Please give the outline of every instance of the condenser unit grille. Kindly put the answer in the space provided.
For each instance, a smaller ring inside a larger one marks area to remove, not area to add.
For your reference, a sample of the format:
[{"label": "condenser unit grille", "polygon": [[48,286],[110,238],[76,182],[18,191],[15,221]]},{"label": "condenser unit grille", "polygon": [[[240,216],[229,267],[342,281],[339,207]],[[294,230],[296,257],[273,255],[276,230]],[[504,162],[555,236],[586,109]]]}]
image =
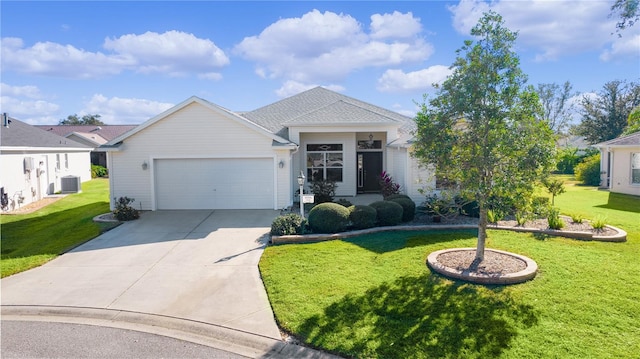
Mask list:
[{"label": "condenser unit grille", "polygon": [[81,184],[80,177],[76,176],[66,176],[61,178],[61,192],[64,193],[75,193],[80,192],[81,188]]}]

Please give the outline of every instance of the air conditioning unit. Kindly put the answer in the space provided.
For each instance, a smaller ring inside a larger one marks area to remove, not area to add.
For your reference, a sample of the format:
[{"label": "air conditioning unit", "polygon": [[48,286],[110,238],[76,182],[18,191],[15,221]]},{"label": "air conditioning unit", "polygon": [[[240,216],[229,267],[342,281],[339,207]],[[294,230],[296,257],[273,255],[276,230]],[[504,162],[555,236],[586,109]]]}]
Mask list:
[{"label": "air conditioning unit", "polygon": [[81,180],[79,176],[65,176],[61,178],[61,193],[76,193],[81,192]]}]

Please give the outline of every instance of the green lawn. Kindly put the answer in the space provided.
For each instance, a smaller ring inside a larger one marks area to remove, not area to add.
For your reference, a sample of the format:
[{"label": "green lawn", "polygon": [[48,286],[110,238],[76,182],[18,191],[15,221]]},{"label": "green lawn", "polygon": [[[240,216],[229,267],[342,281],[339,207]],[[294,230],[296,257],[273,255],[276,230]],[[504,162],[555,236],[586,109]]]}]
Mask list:
[{"label": "green lawn", "polygon": [[3,277],[27,270],[39,266],[82,243],[95,237],[104,231],[115,226],[111,224],[102,224],[93,222],[93,217],[100,214],[109,212],[109,199],[108,180],[104,179],[96,179],[82,183],[82,193],[72,194],[33,213],[21,215],[0,215],[1,233],[1,255],[0,259],[1,275]]},{"label": "green lawn", "polygon": [[487,287],[449,280],[430,272],[425,264],[428,253],[441,249],[476,245],[476,231],[452,231],[373,234],[347,240],[307,244],[271,246],[267,248],[260,262],[260,268],[274,312],[281,327],[311,345],[348,357],[369,358],[637,358],[640,348],[640,198],[614,194],[568,183],[566,193],[556,197],[556,204],[565,214],[580,213],[587,219],[606,215],[607,222],[628,231],[628,241],[624,243],[588,242],[504,231],[489,231],[488,247],[524,254],[539,264],[539,273],[533,281],[518,285]]}]

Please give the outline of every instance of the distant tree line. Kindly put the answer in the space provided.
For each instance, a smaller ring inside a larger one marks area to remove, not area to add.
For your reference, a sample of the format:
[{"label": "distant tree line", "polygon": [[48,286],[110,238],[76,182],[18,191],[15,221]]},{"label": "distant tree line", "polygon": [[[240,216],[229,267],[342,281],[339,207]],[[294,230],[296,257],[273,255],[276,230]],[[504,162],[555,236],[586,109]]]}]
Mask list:
[{"label": "distant tree line", "polygon": [[97,114],[89,114],[85,115],[80,118],[76,113],[72,115],[68,115],[66,119],[62,119],[59,121],[59,125],[105,125],[100,119],[101,115]]}]

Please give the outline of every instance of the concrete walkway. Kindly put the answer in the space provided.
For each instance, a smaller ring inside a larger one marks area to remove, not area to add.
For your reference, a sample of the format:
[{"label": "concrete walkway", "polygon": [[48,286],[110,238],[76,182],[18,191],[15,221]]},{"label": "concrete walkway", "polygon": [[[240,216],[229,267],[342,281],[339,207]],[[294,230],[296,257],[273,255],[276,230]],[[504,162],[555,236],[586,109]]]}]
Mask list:
[{"label": "concrete walkway", "polygon": [[145,212],[138,220],[125,223],[118,227],[38,268],[1,279],[3,320],[22,318],[53,321],[57,318],[68,318],[60,321],[111,326],[148,331],[152,328],[167,328],[182,335],[185,340],[190,335],[206,342],[208,338],[224,347],[237,344],[245,349],[234,350],[250,357],[266,356],[285,349],[260,277],[257,265],[265,247],[271,222],[279,212],[266,210],[194,210]]}]

